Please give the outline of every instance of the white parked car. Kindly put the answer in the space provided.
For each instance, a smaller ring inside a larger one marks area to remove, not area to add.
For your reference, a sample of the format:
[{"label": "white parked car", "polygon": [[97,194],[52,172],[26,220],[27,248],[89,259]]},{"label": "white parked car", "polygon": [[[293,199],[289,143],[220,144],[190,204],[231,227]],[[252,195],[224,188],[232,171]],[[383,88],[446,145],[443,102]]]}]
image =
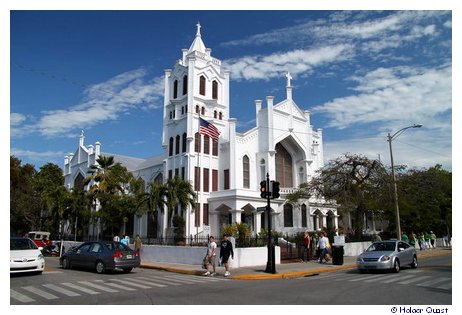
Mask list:
[{"label": "white parked car", "polygon": [[41,274],[45,268],[45,260],[40,248],[29,238],[15,237],[10,237],[10,273],[24,273],[28,272],[37,273]]}]

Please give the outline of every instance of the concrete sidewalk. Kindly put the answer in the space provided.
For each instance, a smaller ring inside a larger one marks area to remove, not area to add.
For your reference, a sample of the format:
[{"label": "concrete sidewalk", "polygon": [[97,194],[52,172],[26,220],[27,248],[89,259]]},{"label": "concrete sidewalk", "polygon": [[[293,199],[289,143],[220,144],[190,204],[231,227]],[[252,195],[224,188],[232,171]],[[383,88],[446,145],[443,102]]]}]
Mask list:
[{"label": "concrete sidewalk", "polygon": [[[356,268],[356,257],[348,256],[344,256],[344,260],[343,265],[333,265],[332,262],[320,264],[315,259],[308,262],[292,262],[276,265],[276,274],[265,273],[266,266],[256,266],[236,268],[230,270],[231,274],[229,278],[233,279],[250,280],[277,279],[284,279],[293,278],[339,270]],[[146,268],[162,270],[179,273],[195,275],[203,275],[205,272],[201,265],[193,265],[165,262],[161,262],[141,260],[141,268]],[[450,248],[439,248],[422,251],[417,250],[418,259],[431,256],[448,254],[452,253]],[[225,272],[224,267],[216,267],[217,277],[223,277]]]}]

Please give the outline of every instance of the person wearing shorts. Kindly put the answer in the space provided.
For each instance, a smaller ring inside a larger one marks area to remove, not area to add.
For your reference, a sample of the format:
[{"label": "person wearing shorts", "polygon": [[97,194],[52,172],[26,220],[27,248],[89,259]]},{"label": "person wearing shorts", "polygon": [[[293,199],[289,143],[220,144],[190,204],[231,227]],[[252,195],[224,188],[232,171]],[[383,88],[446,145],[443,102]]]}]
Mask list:
[{"label": "person wearing shorts", "polygon": [[220,258],[221,262],[225,267],[225,272],[224,276],[226,277],[230,276],[229,268],[229,264],[228,262],[230,255],[232,259],[234,259],[234,255],[232,243],[228,240],[228,236],[224,233],[223,238],[223,239],[220,244]]}]

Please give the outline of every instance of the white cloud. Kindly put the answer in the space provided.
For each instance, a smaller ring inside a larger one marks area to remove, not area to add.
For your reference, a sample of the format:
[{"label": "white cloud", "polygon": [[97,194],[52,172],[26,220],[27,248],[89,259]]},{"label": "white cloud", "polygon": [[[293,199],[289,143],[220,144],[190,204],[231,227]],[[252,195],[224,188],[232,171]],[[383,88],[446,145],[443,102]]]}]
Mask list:
[{"label": "white cloud", "polygon": [[22,124],[26,119],[26,116],[22,114],[18,113],[11,113],[10,116],[10,125],[14,126]]},{"label": "white cloud", "polygon": [[19,156],[22,158],[26,158],[30,160],[37,161],[48,161],[52,159],[54,159],[58,156],[63,156],[66,154],[62,151],[49,151],[39,152],[15,148],[11,148],[10,151],[10,155]]},{"label": "white cloud", "polygon": [[361,77],[356,76],[352,78],[359,85],[354,89],[360,93],[354,95],[338,98],[313,108],[313,112],[323,113],[329,116],[330,120],[328,127],[343,128],[359,124],[365,124],[373,122],[383,122],[396,123],[412,121],[418,123],[424,123],[428,122],[440,124],[446,123],[452,107],[451,93],[452,89],[451,74],[451,66],[446,66],[441,68],[423,69],[406,67],[380,68],[372,71]]},{"label": "white cloud", "polygon": [[351,57],[352,53],[350,45],[337,45],[333,46],[328,46],[305,50],[299,49],[281,53],[276,53],[265,56],[248,56],[227,60],[223,64],[231,71],[233,79],[239,80],[244,79],[246,80],[261,79],[267,80],[279,76],[284,72],[289,71],[294,75],[308,72],[313,68],[327,63],[343,61]]},{"label": "white cloud", "polygon": [[27,125],[21,125],[25,120],[23,114],[15,114],[13,118],[16,123],[11,129],[12,136],[20,136],[36,132],[47,137],[63,136],[75,129],[86,129],[109,120],[115,120],[119,118],[121,114],[127,113],[137,108],[157,108],[162,106],[163,88],[163,82],[162,78],[147,79],[147,72],[143,69],[138,69],[120,74],[104,82],[97,84],[91,86],[84,91],[84,97],[82,102],[67,109],[48,111],[43,111],[42,116],[38,118],[36,123]]}]

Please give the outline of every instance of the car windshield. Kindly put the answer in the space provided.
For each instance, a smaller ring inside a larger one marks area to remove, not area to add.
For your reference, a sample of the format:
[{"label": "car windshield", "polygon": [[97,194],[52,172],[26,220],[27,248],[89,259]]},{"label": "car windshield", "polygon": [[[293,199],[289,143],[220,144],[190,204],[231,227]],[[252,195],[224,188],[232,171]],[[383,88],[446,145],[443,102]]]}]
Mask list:
[{"label": "car windshield", "polygon": [[10,239],[10,250],[24,250],[35,249],[39,248],[35,245],[36,244],[29,239],[25,238],[23,239]]},{"label": "car windshield", "polygon": [[130,251],[131,249],[127,246],[119,242],[107,242],[109,243],[105,243],[105,244],[109,250],[114,251]]},{"label": "car windshield", "polygon": [[394,251],[395,249],[395,243],[393,242],[378,242],[380,243],[375,243],[370,246],[367,250],[368,252],[375,251]]}]

